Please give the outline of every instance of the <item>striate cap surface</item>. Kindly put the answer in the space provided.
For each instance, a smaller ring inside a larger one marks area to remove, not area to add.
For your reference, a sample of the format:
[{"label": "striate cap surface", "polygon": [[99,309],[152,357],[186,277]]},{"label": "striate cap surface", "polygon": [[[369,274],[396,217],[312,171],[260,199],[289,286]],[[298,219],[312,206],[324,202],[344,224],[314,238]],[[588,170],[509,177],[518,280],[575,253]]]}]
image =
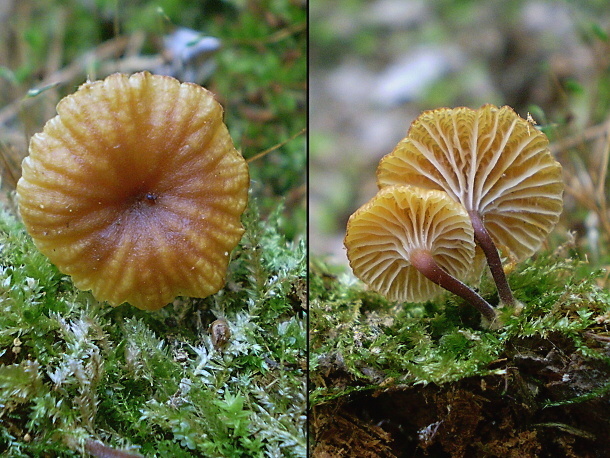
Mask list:
[{"label": "striate cap surface", "polygon": [[249,183],[248,165],[233,144],[223,120],[223,109],[210,92],[197,85],[145,72],[132,75],[114,74],[101,81],[89,82],[59,102],[56,117],[47,122],[42,132],[33,136],[17,188],[19,210],[28,231],[40,251],[64,273],[69,274],[78,288],[91,291],[96,298],[114,306],[127,302],[141,309],[154,310],[161,308],[179,295],[205,297],[218,291],[224,284],[230,253],[245,232],[240,220],[247,203]]}]

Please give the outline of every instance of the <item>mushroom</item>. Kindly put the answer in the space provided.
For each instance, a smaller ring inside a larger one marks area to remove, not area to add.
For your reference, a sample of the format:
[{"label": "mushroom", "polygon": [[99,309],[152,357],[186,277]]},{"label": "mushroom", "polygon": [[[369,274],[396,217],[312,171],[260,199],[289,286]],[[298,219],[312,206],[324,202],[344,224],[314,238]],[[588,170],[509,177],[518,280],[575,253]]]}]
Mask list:
[{"label": "mushroom", "polygon": [[477,293],[461,281],[470,276],[475,253],[474,232],[467,213],[461,205],[453,200],[443,191],[422,189],[412,186],[391,186],[381,189],[375,197],[349,217],[345,242],[348,258],[354,274],[376,291],[392,300],[406,302],[422,302],[430,299],[445,289],[463,298],[478,309],[485,318],[492,324],[497,316],[494,308]]},{"label": "mushroom", "polygon": [[33,136],[17,188],[19,210],[27,229],[38,249],[82,290],[92,290],[93,296],[114,306],[127,302],[141,309],[154,310],[161,308],[179,295],[203,297],[216,293],[224,284],[230,253],[245,232],[240,220],[247,203],[250,174],[245,160],[234,147],[223,119],[223,109],[210,92],[197,85],[144,72],[132,75],[114,74],[102,81],[88,82],[58,103],[56,117],[47,122],[42,132]]},{"label": "mushroom", "polygon": [[521,118],[508,106],[498,108],[492,105],[485,105],[477,110],[462,107],[454,109],[443,108],[425,112],[413,122],[406,138],[401,141],[392,152],[381,160],[377,173],[378,187],[408,184],[425,188],[442,190],[465,207],[472,222],[476,241],[484,253],[497,287],[501,302],[506,305],[517,305],[508,285],[497,246],[507,258],[518,261],[535,253],[558,220],[562,209],[562,167],[552,156],[548,148],[548,139],[527,121]]}]

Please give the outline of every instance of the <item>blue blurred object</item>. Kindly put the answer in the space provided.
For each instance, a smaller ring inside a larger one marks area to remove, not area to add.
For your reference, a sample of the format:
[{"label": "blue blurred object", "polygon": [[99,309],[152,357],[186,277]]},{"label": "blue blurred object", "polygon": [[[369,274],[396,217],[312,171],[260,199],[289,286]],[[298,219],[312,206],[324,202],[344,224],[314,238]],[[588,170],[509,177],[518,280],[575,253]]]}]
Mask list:
[{"label": "blue blurred object", "polygon": [[209,36],[203,36],[200,32],[186,28],[180,27],[175,29],[173,33],[164,37],[163,41],[164,47],[163,53],[167,62],[155,71],[159,73],[173,76],[183,81],[188,81],[201,84],[210,77],[216,67],[214,60],[209,58],[221,48],[221,41],[217,38]]}]

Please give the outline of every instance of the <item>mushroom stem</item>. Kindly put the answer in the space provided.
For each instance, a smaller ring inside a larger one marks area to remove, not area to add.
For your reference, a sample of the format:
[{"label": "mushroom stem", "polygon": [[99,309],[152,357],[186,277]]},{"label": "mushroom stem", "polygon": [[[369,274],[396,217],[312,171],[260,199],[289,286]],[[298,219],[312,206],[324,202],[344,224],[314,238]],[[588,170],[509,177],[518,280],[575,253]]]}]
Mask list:
[{"label": "mushroom stem", "polygon": [[468,212],[473,225],[475,240],[482,249],[485,255],[493,278],[496,284],[501,303],[508,306],[515,306],[516,302],[507,280],[502,264],[499,253],[492,239],[482,221],[480,214],[473,210]]},{"label": "mushroom stem", "polygon": [[434,259],[430,251],[423,249],[416,249],[411,252],[409,256],[409,260],[412,265],[427,278],[431,281],[449,291],[461,297],[467,301],[472,305],[492,324],[497,318],[497,312],[488,302],[477,293],[466,285],[445,271]]}]

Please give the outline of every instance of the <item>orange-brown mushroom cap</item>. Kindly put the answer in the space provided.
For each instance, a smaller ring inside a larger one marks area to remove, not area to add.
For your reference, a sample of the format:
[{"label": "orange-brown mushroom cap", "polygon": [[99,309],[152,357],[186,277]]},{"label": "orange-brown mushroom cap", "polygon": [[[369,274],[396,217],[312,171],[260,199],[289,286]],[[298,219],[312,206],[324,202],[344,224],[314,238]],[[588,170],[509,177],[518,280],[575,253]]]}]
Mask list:
[{"label": "orange-brown mushroom cap", "polygon": [[345,240],[348,258],[354,274],[374,290],[394,301],[420,302],[427,300],[445,290],[428,279],[413,266],[409,260],[411,255],[420,251],[429,251],[437,264],[452,276],[460,280],[470,277],[475,252],[474,233],[469,217],[464,208],[442,191],[423,189],[411,186],[390,186],[380,190],[374,198],[360,208],[349,218]]},{"label": "orange-brown mushroom cap", "polygon": [[379,187],[406,184],[445,191],[468,210],[479,214],[497,247],[516,260],[524,259],[535,252],[558,221],[562,208],[563,183],[561,167],[548,150],[548,138],[527,121],[521,118],[508,106],[500,108],[490,105],[486,105],[477,110],[462,107],[454,109],[444,108],[425,112],[413,122],[406,137],[380,163],[377,174]]},{"label": "orange-brown mushroom cap", "polygon": [[47,123],[42,132],[32,138],[28,155],[23,162],[23,175],[17,186],[19,209],[26,227],[38,248],[64,273],[71,275],[76,286],[115,306],[127,302],[141,309],[158,310],[179,295],[205,297],[218,291],[224,284],[230,253],[245,232],[240,220],[247,203],[249,174],[246,162],[234,146],[222,118],[223,109],[210,92],[199,86],[144,72],[132,75],[114,74],[104,80],[83,84],[77,92],[61,100],[57,107],[58,115]]}]

